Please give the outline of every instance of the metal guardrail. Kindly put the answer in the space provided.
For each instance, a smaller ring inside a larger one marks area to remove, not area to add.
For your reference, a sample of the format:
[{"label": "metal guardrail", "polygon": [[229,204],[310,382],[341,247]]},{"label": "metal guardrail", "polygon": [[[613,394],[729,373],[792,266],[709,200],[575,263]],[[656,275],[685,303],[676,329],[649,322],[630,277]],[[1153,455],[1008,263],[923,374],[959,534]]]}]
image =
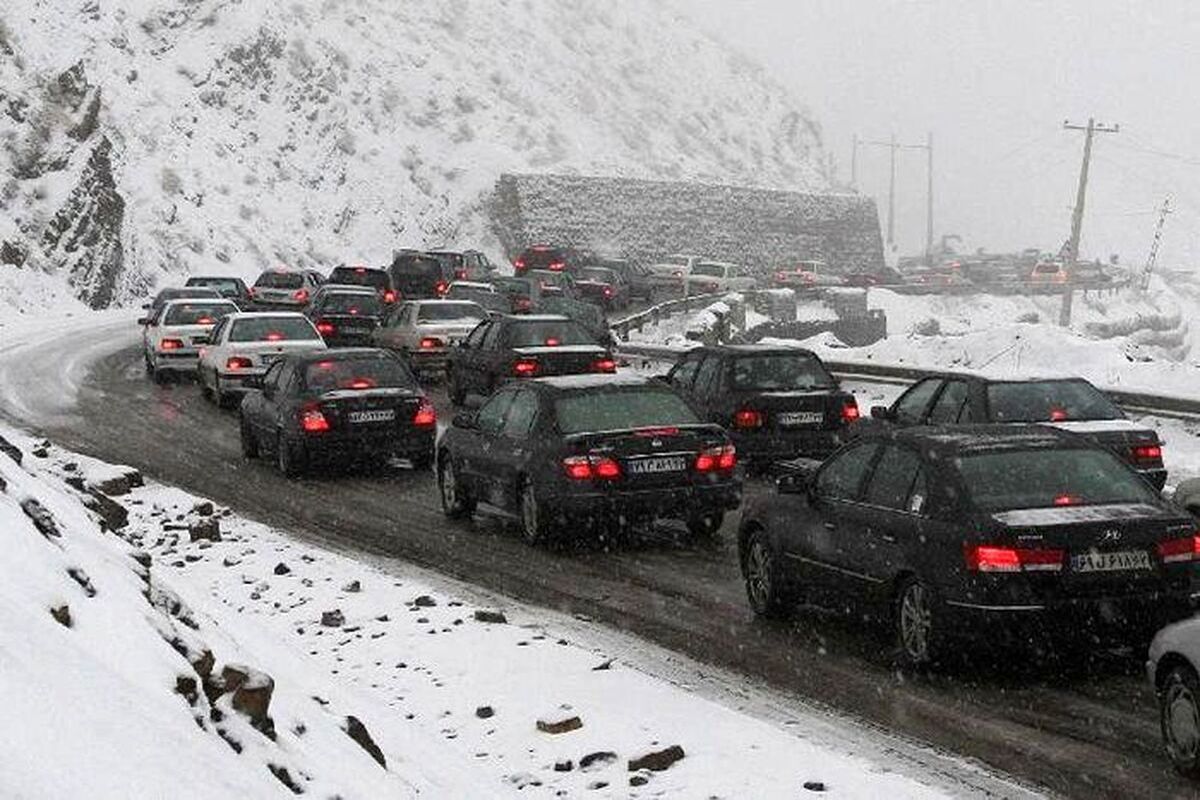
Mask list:
[{"label": "metal guardrail", "polygon": [[610,329],[622,340],[628,339],[629,330],[640,330],[648,324],[656,324],[663,319],[682,313],[694,311],[707,306],[725,297],[729,292],[692,295],[659,303],[639,312],[610,323]]}]

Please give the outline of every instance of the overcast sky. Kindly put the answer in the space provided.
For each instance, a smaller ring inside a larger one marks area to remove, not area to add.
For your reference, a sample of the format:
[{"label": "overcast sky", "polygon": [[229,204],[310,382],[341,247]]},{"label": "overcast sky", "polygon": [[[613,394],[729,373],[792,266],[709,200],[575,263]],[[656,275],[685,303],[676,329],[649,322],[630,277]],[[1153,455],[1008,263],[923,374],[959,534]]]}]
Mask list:
[{"label": "overcast sky", "polygon": [[[816,113],[843,180],[849,180],[851,136],[885,140],[893,131],[903,141],[922,142],[930,130],[935,142],[935,234],[960,233],[969,248],[1018,249],[1029,245],[1056,251],[1068,235],[1083,141],[1082,133],[1062,130],[1064,118],[1085,124],[1089,115],[1121,127],[1120,134],[1097,135],[1081,251],[1088,257],[1119,253],[1124,263],[1144,263],[1152,237],[1156,209],[1169,192],[1178,211],[1168,219],[1160,260],[1180,267],[1200,262],[1200,2],[1193,0],[1058,0],[1043,2],[957,0],[686,0],[685,7],[711,32],[759,61]],[[898,171],[897,238],[901,253],[921,251],[924,245],[924,153],[901,151]],[[878,198],[882,216],[886,207],[887,149],[860,150],[860,189]]]}]

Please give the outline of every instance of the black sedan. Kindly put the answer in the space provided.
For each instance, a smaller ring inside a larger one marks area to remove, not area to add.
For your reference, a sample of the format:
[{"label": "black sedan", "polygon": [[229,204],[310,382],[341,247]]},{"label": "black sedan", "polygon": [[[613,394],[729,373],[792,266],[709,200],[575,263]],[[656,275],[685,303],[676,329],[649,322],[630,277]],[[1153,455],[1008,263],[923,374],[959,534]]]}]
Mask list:
[{"label": "black sedan", "polygon": [[658,381],[637,377],[611,376],[571,376],[533,380],[503,387],[476,412],[459,413],[439,443],[437,471],[443,509],[448,517],[470,516],[479,501],[519,515],[525,539],[534,544],[575,528],[606,532],[623,525],[660,518],[684,519],[692,536],[712,535],[720,528],[726,511],[738,508],[741,491],[736,452],[727,434],[719,426],[703,423],[680,397]]},{"label": "black sedan", "polygon": [[1144,644],[1163,623],[1189,614],[1198,588],[1196,562],[1200,552],[1194,519],[1165,500],[1113,453],[1080,436],[1039,426],[969,426],[882,431],[856,440],[810,472],[803,463],[780,479],[778,494],[760,499],[744,513],[739,535],[740,560],[751,606],[759,615],[773,615],[800,599],[891,619],[902,664],[921,666],[948,652],[950,641],[980,639],[992,644],[1129,642]]},{"label": "black sedan", "polygon": [[666,380],[696,407],[706,421],[717,423],[729,429],[742,458],[762,464],[801,457],[826,457],[842,444],[847,425],[858,419],[859,410],[854,396],[842,389],[817,356],[810,351],[798,348],[757,345],[703,347],[689,352],[667,375]]},{"label": "black sedan", "polygon": [[241,446],[245,457],[273,456],[281,473],[291,478],[321,458],[381,465],[392,457],[408,458],[416,469],[428,469],[433,461],[437,419],[435,409],[403,362],[389,351],[362,348],[291,355],[274,363],[262,377],[260,387],[247,393],[240,407]]},{"label": "black sedan", "polygon": [[349,286],[326,285],[317,290],[304,312],[311,320],[328,347],[348,347],[369,345],[385,313],[385,303],[374,288]]},{"label": "black sedan", "polygon": [[575,289],[583,300],[600,306],[606,310],[627,308],[631,301],[630,287],[621,274],[614,270],[602,267],[587,266],[580,269],[575,278]]},{"label": "black sedan", "polygon": [[1167,475],[1162,456],[1162,443],[1155,430],[1133,423],[1102,391],[1081,378],[1059,379],[999,380],[968,374],[933,375],[913,385],[889,407],[871,408],[871,419],[862,421],[856,428],[868,429],[882,423],[893,426],[946,425],[969,423],[1040,423],[1083,435],[1106,447],[1132,466],[1159,490],[1165,485]]},{"label": "black sedan", "polygon": [[461,405],[470,391],[486,396],[508,381],[538,377],[587,373],[612,373],[616,371],[616,363],[609,348],[598,345],[594,337],[580,324],[564,316],[552,315],[522,315],[518,316],[500,316],[481,322],[461,344],[450,352],[447,374],[449,395],[454,405]]}]

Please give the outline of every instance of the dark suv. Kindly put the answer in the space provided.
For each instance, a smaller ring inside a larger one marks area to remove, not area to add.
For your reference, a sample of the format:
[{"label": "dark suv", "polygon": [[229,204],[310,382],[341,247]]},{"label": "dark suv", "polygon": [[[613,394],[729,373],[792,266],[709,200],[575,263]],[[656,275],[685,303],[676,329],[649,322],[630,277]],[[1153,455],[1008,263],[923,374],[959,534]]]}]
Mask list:
[{"label": "dark suv", "polygon": [[573,272],[586,261],[586,256],[573,248],[544,245],[534,245],[525,249],[513,260],[514,272],[517,276],[521,276],[528,270],[547,270],[553,272]]},{"label": "dark suv", "polygon": [[399,294],[393,285],[390,273],[386,269],[361,266],[339,266],[332,270],[328,280],[329,284],[352,286],[363,286],[375,290],[383,303],[390,307],[401,299]]},{"label": "dark suv", "polygon": [[439,298],[445,295],[450,285],[456,278],[455,268],[450,260],[445,260],[430,254],[416,251],[399,251],[388,269],[394,287],[405,300]]}]

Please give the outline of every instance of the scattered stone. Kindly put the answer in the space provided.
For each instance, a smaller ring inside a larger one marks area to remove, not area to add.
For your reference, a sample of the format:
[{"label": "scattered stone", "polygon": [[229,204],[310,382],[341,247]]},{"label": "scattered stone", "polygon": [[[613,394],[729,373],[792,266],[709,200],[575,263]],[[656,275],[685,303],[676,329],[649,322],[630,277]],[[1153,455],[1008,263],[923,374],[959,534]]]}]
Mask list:
[{"label": "scattered stone", "polygon": [[592,671],[605,671],[610,670],[613,664],[615,659],[611,658],[592,668]]},{"label": "scattered stone", "polygon": [[219,519],[214,517],[209,517],[192,523],[186,526],[191,541],[207,540],[217,542],[221,541],[220,524]]},{"label": "scattered stone", "polygon": [[78,471],[78,464],[75,462],[69,462],[62,465],[63,471],[70,473],[74,473]]},{"label": "scattered stone", "polygon": [[193,652],[188,655],[189,662],[197,674],[204,680],[209,680],[215,665],[215,658],[211,650],[205,648],[197,652]]},{"label": "scattered stone", "polygon": [[343,730],[383,768],[387,768],[385,756],[372,738],[363,723],[356,717],[349,714],[345,719],[345,726]]},{"label": "scattered stone", "polygon": [[386,614],[381,614],[375,618],[375,621],[381,622],[385,622],[385,623],[389,621],[389,616]]},{"label": "scattered stone", "polygon": [[284,766],[269,763],[267,766],[270,771],[281,783],[295,794],[299,795],[303,793],[303,789],[292,778]]},{"label": "scattered stone", "polygon": [[504,613],[500,611],[492,610],[479,609],[475,611],[473,616],[476,621],[491,624],[507,624],[507,619]]},{"label": "scattered stone", "polygon": [[83,478],[78,475],[72,475],[65,478],[64,482],[69,486],[77,491],[81,492],[85,491],[85,487],[86,485]]},{"label": "scattered stone", "polygon": [[194,706],[198,698],[198,686],[195,676],[187,675],[178,675],[176,681],[175,692],[185,698],[189,704]]},{"label": "scattered stone", "polygon": [[493,707],[486,705],[480,706],[475,710],[475,717],[482,719],[487,719],[493,717],[495,713]]},{"label": "scattered stone", "polygon": [[321,624],[326,627],[340,627],[344,624],[345,620],[343,613],[338,609],[323,612],[321,619]]},{"label": "scattered stone", "polygon": [[85,507],[97,514],[101,519],[103,529],[116,531],[124,529],[128,524],[128,511],[124,506],[105,495],[95,490],[88,490],[87,495],[83,500]]},{"label": "scattered stone", "polygon": [[435,599],[427,595],[421,595],[412,601],[413,606],[422,608],[433,607],[437,605],[437,603]]},{"label": "scattered stone", "polygon": [[144,480],[140,472],[132,471],[97,483],[95,487],[99,492],[111,497],[126,495],[134,488],[144,487]]},{"label": "scattered stone", "polygon": [[678,745],[673,745],[665,749],[648,753],[640,757],[628,761],[628,771],[635,772],[645,769],[653,771],[662,771],[667,769],[672,765],[686,756],[683,748]]},{"label": "scattered stone", "polygon": [[573,770],[574,766],[573,761],[569,759],[556,761],[553,768],[557,772],[569,772]]},{"label": "scattered stone", "polygon": [[590,790],[597,790],[605,788],[609,785],[607,781],[599,780],[592,782],[588,784],[587,788]]},{"label": "scattered stone", "polygon": [[71,567],[67,569],[68,575],[80,586],[88,597],[94,597],[97,592],[89,577],[83,569],[78,567]]},{"label": "scattered stone", "polygon": [[508,782],[512,784],[520,790],[530,786],[541,786],[542,782],[537,777],[530,773],[524,772],[509,775],[507,778]]},{"label": "scattered stone", "polygon": [[284,562],[279,562],[274,569],[274,575],[281,576],[290,574],[291,570]]},{"label": "scattered stone", "polygon": [[583,756],[579,762],[580,769],[585,771],[594,768],[599,768],[607,766],[615,762],[619,758],[615,752],[607,751],[598,751]]},{"label": "scattered stone", "polygon": [[225,691],[233,693],[232,708],[249,717],[254,726],[265,733],[274,734],[269,715],[269,707],[273,694],[275,682],[269,675],[242,665],[229,664],[223,668],[221,675]]},{"label": "scattered stone", "polygon": [[648,776],[637,774],[639,775],[634,775],[629,778],[629,785],[633,787],[645,786],[650,781]]},{"label": "scattered stone", "polygon": [[22,451],[2,436],[0,436],[0,451],[7,455],[19,465],[22,463],[23,455]]},{"label": "scattered stone", "polygon": [[550,734],[562,734],[582,728],[583,724],[581,718],[577,715],[564,716],[543,718],[538,719],[536,723],[537,730]]},{"label": "scattered stone", "polygon": [[233,567],[239,565],[241,562],[241,558],[234,555],[230,555],[225,557],[222,562],[225,567]]},{"label": "scattered stone", "polygon": [[47,458],[49,453],[47,448],[43,446],[39,446],[32,450],[32,454],[36,457],[42,459]]},{"label": "scattered stone", "polygon": [[50,613],[55,620],[65,627],[72,628],[72,620],[68,604],[63,605],[51,608]]},{"label": "scattered stone", "polygon": [[807,781],[803,784],[803,788],[808,791],[817,792],[826,792],[826,785],[821,781]]},{"label": "scattered stone", "polygon": [[152,556],[147,552],[143,550],[137,550],[130,553],[133,560],[148,570],[152,565]]},{"label": "scattered stone", "polygon": [[350,593],[360,593],[362,588],[359,580],[353,580],[344,586],[343,587],[343,591]]},{"label": "scattered stone", "polygon": [[214,513],[214,506],[212,502],[208,501],[203,501],[194,505],[192,512],[203,517],[211,517]]},{"label": "scattered stone", "polygon": [[194,563],[200,561],[202,557],[199,554],[189,553],[185,555],[185,560],[189,563]]},{"label": "scattered stone", "polygon": [[22,509],[30,519],[38,531],[47,538],[59,538],[61,534],[53,517],[48,510],[33,498],[28,498],[21,503]]}]

